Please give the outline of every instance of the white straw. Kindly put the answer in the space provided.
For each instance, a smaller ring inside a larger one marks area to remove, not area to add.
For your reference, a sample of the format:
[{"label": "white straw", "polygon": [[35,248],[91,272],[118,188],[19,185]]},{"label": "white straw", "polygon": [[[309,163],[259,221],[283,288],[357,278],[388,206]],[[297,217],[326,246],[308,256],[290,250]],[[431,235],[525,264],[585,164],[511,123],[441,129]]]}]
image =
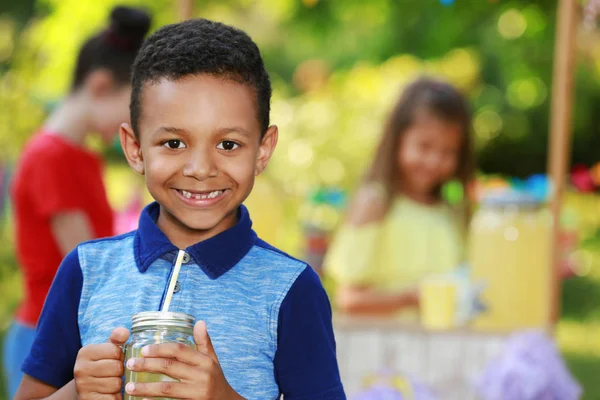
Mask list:
[{"label": "white straw", "polygon": [[170,280],[166,297],[162,307],[161,312],[167,312],[169,308],[180,270],[185,252],[184,250],[179,250],[172,275]]}]

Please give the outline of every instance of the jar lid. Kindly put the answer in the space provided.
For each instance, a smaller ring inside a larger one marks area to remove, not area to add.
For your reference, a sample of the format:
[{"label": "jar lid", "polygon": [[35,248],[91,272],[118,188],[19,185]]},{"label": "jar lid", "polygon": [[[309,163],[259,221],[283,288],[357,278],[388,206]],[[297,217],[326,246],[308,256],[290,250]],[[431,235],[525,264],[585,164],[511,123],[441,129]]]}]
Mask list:
[{"label": "jar lid", "polygon": [[132,320],[132,329],[146,327],[165,326],[170,327],[193,328],[195,321],[195,317],[192,315],[184,313],[155,311],[149,311],[145,312],[139,312],[133,315]]},{"label": "jar lid", "polygon": [[525,192],[514,190],[496,190],[487,192],[481,199],[481,205],[488,207],[500,207],[515,206],[521,208],[536,208],[540,206],[542,202],[537,199],[533,196]]}]

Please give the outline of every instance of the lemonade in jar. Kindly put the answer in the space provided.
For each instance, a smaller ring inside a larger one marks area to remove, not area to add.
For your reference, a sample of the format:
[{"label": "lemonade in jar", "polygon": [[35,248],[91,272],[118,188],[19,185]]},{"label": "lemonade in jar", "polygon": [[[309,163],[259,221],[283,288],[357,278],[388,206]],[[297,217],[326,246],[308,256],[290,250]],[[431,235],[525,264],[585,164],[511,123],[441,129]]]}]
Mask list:
[{"label": "lemonade in jar", "polygon": [[[193,336],[193,327],[196,319],[191,315],[183,313],[156,311],[150,312],[141,312],[134,315],[132,319],[132,334],[131,341],[125,346],[125,362],[131,358],[135,358],[142,357],[141,351],[144,346],[154,344],[177,342],[193,347],[195,347]],[[141,382],[146,383],[151,382],[178,381],[164,374],[144,372],[137,372],[126,369],[125,374],[125,385],[130,382]],[[132,400],[143,399],[124,393],[124,400]],[[166,400],[163,398],[154,398],[158,400]]]},{"label": "lemonade in jar", "polygon": [[482,330],[507,331],[516,329],[545,327],[549,320],[552,274],[550,251],[552,219],[550,213],[539,201],[525,193],[513,190],[504,190],[493,193],[488,193],[482,200],[472,220],[469,238],[469,259],[472,269],[473,279],[485,282],[486,287],[481,296],[487,310],[474,320],[474,328]]}]

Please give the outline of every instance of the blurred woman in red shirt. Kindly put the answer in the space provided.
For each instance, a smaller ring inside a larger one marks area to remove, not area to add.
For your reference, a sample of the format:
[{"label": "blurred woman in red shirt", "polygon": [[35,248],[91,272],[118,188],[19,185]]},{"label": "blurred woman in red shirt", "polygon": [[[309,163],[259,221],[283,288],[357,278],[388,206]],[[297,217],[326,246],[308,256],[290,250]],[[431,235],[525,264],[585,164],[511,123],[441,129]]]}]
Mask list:
[{"label": "blurred woman in red shirt", "polygon": [[79,51],[71,91],[64,101],[50,116],[43,127],[26,145],[15,171],[11,193],[15,219],[17,259],[24,277],[24,298],[4,342],[4,367],[8,382],[9,398],[13,398],[22,377],[21,364],[28,354],[34,337],[36,325],[46,296],[55,274],[64,256],[80,242],[113,234],[113,214],[108,202],[102,176],[102,163],[99,157],[84,147],[86,136],[93,132],[99,133],[106,142],[112,141],[121,123],[128,121],[128,107],[131,91],[130,70],[138,50],[150,26],[150,17],[145,11],[121,6],[112,10],[108,27],[86,41]]}]

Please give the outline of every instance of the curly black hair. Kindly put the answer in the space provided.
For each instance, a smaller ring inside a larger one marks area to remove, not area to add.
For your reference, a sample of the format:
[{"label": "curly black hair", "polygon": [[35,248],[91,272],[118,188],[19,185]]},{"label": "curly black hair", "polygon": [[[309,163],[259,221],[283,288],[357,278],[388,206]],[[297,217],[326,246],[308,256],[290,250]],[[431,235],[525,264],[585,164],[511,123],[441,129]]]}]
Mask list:
[{"label": "curly black hair", "polygon": [[208,74],[225,78],[248,85],[256,91],[257,105],[257,116],[261,129],[261,136],[265,133],[269,125],[271,83],[258,47],[246,33],[238,29],[221,23],[203,19],[192,19],[183,22],[164,26],[151,35],[143,44],[139,51],[132,70],[132,91],[130,107],[130,117],[134,133],[139,137],[139,120],[142,113],[141,106],[142,91],[145,84],[159,82],[162,78],[175,81],[189,75]]}]

